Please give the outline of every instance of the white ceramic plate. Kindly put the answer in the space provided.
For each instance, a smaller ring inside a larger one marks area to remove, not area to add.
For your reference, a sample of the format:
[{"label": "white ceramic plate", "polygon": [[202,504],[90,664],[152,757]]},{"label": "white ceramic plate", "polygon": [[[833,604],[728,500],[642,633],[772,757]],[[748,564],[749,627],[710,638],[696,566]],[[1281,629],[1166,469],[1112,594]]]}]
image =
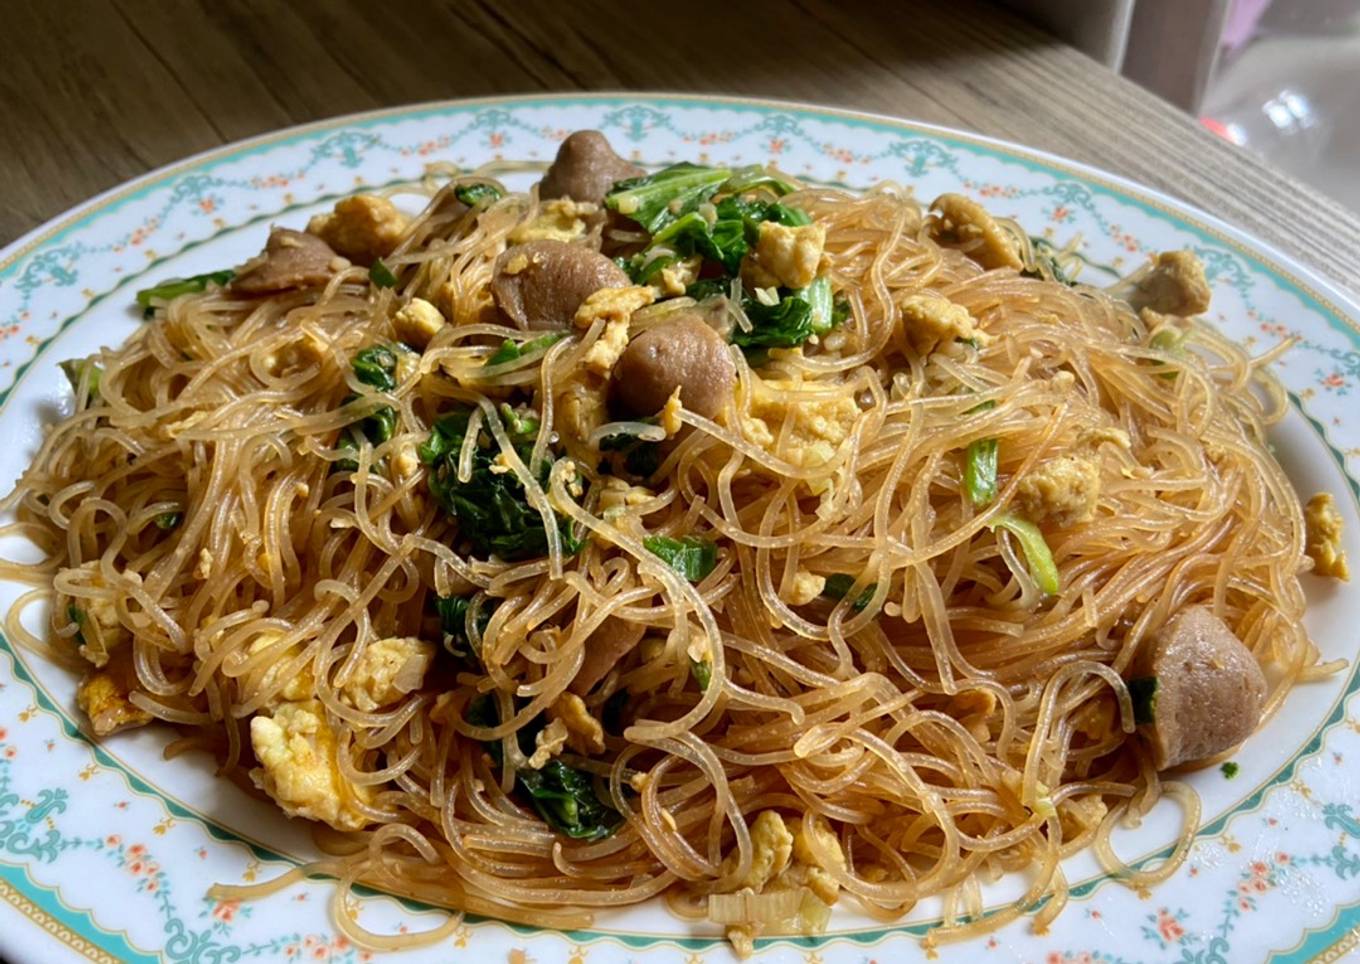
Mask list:
[{"label": "white ceramic plate", "polygon": [[[549,160],[566,132],[602,128],[620,151],[642,161],[772,162],[801,176],[858,187],[886,178],[913,184],[920,197],[961,190],[1061,243],[1079,234],[1092,261],[1126,272],[1154,251],[1190,246],[1205,261],[1215,289],[1212,320],[1248,345],[1265,346],[1292,334],[1300,343],[1278,367],[1297,405],[1273,440],[1300,492],[1333,491],[1348,521],[1347,548],[1359,560],[1356,475],[1360,422],[1349,414],[1360,377],[1360,313],[1310,271],[1202,213],[1105,174],[1023,148],[910,122],[777,103],[651,95],[603,95],[454,102],[341,118],[222,148],[130,183],[42,227],[0,254],[0,490],[8,491],[39,443],[40,427],[72,405],[57,361],[118,343],[139,324],[131,295],[155,280],[235,264],[259,249],[269,222],[298,226],[340,194],[414,178],[434,159],[470,167],[494,158]],[[14,960],[369,960],[336,935],[327,914],[328,881],[303,882],[255,904],[214,903],[204,896],[212,882],[270,879],[313,853],[306,829],[215,777],[202,755],[161,760],[165,734],[149,727],[94,744],[80,729],[69,675],[0,640],[0,950]],[[1154,892],[1134,892],[1102,874],[1089,854],[1070,861],[1073,902],[1048,933],[1036,935],[1027,919],[970,944],[940,948],[940,958],[975,961],[1298,960],[1338,953],[1360,940],[1360,735],[1354,700],[1360,591],[1309,578],[1308,628],[1326,656],[1353,660],[1344,674],[1295,690],[1281,713],[1242,750],[1235,780],[1213,769],[1190,778],[1204,800],[1203,823],[1185,867]],[[512,964],[722,961],[731,955],[714,930],[697,929],[650,905],[599,917],[591,930],[561,934],[469,918],[443,945],[393,956],[412,961],[444,961],[463,953]],[[761,941],[761,960],[836,964],[917,959],[940,905],[927,901],[905,920],[887,927],[840,907],[827,935]],[[1139,828],[1116,836],[1123,855],[1140,864],[1160,859],[1181,818],[1168,800]],[[373,928],[421,930],[442,921],[444,913],[377,896],[364,900],[363,920]],[[998,907],[1022,892],[1019,879],[988,889],[988,907]],[[0,584],[0,611],[7,609],[20,587]],[[25,548],[10,539],[0,549],[12,559]]]}]

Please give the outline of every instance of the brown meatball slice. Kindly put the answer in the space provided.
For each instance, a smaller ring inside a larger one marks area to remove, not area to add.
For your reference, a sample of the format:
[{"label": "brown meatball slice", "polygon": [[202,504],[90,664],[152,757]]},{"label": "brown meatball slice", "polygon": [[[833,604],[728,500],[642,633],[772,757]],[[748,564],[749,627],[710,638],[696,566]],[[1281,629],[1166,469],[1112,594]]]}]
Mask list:
[{"label": "brown meatball slice", "polygon": [[717,417],[732,397],[736,380],[735,367],[724,340],[696,314],[686,313],[634,337],[613,368],[613,398],[628,414],[637,417],[652,415],[662,409],[678,387],[684,408],[707,418]]},{"label": "brown meatball slice", "polygon": [[264,294],[325,283],[338,271],[348,267],[349,262],[340,256],[323,240],[312,234],[276,227],[271,230],[264,252],[243,265],[231,283],[232,291],[247,294]]},{"label": "brown meatball slice", "polygon": [[585,641],[585,653],[583,661],[570,687],[571,691],[579,695],[586,695],[612,670],[614,666],[635,648],[644,635],[645,627],[612,616],[606,618]]},{"label": "brown meatball slice", "polygon": [[570,327],[577,308],[594,292],[604,288],[629,286],[631,282],[626,273],[607,257],[591,249],[557,240],[537,240],[510,248],[497,259],[491,284],[492,293],[498,307],[520,329],[552,330]]},{"label": "brown meatball slice", "polygon": [[1254,656],[1220,618],[1201,605],[1186,608],[1166,624],[1136,661],[1129,687],[1136,697],[1135,708],[1141,710],[1140,727],[1153,750],[1155,766],[1160,770],[1214,755],[1236,746],[1254,732],[1261,720],[1268,684]]},{"label": "brown meatball slice", "polygon": [[594,130],[582,130],[569,135],[560,146],[555,159],[540,183],[539,194],[541,199],[568,197],[576,201],[600,203],[615,182],[643,174],[642,169],[616,154],[603,134]]}]

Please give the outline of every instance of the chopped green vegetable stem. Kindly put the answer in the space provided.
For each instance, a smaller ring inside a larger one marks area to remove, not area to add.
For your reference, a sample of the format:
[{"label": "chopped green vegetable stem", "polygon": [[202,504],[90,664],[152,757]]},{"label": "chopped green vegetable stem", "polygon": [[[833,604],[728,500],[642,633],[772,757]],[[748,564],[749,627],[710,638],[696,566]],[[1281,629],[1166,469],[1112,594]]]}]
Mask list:
[{"label": "chopped green vegetable stem", "polygon": [[991,529],[1003,528],[1016,538],[1025,557],[1030,574],[1042,592],[1053,595],[1060,591],[1060,576],[1049,547],[1040,529],[1032,522],[1009,513],[1001,513],[988,524]]}]

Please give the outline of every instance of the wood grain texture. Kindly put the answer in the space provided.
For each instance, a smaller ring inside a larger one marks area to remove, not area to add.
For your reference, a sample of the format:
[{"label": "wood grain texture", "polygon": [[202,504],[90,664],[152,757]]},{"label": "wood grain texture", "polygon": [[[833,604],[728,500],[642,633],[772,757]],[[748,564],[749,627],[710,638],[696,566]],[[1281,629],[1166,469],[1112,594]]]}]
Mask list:
[{"label": "wood grain texture", "polygon": [[892,4],[844,0],[690,0],[681,19],[666,5],[604,0],[386,0],[0,0],[7,29],[0,44],[0,244],[97,192],[193,152],[279,127],[343,113],[426,100],[520,92],[627,89],[739,94],[800,100],[946,124],[1027,144],[1113,171],[1185,199],[1315,266],[1352,293],[1360,276],[1360,218],[1319,193],[1206,133],[1193,120],[1073,50],[984,0],[929,0]]}]

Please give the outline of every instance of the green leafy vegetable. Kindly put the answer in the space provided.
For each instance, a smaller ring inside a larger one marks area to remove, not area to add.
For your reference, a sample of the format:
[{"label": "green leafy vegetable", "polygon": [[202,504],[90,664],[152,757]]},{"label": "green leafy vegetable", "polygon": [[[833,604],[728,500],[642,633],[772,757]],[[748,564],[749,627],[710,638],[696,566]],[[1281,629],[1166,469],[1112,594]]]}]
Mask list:
[{"label": "green leafy vegetable", "polygon": [[182,513],[173,511],[159,514],[154,517],[153,521],[156,526],[162,530],[171,530],[176,528],[182,523],[183,517]]},{"label": "green leafy vegetable", "polygon": [[733,196],[722,199],[715,207],[718,220],[742,220],[746,225],[749,239],[753,244],[759,235],[759,222],[770,221],[792,227],[803,226],[811,223],[811,217],[800,209],[778,202],[755,200]]},{"label": "green leafy vegetable", "polygon": [[[619,814],[596,794],[592,776],[554,759],[539,770],[525,768],[516,771],[516,788],[527,796],[544,821],[559,832],[574,839],[599,840],[613,833],[621,822]],[[499,724],[500,718],[496,702],[492,694],[485,694],[470,701],[463,715],[468,723],[478,727],[491,728]],[[542,729],[541,716],[518,732],[518,744],[522,752],[531,752],[537,732]],[[501,741],[489,741],[482,744],[498,766],[504,762]]]},{"label": "green leafy vegetable", "polygon": [[456,199],[469,207],[474,207],[485,201],[489,203],[498,200],[503,196],[503,192],[496,185],[485,182],[479,182],[457,186],[454,190],[454,195]]},{"label": "green leafy vegetable", "polygon": [[185,294],[203,292],[209,285],[223,286],[229,283],[235,276],[234,271],[227,269],[181,278],[168,279],[152,287],[137,291],[135,296],[137,304],[143,308],[144,317],[151,317],[157,307],[152,302],[165,302]]},{"label": "green leafy vegetable", "polygon": [[88,371],[88,402],[93,403],[98,400],[103,372],[102,368],[91,359],[71,359],[60,362],[59,366],[67,377],[74,391],[79,391],[81,381]]},{"label": "green leafy vegetable", "polygon": [[795,185],[780,178],[761,165],[749,165],[735,170],[729,178],[720,187],[722,193],[738,194],[758,188],[765,188],[780,196],[796,190]]},{"label": "green leafy vegetable", "polygon": [[1068,275],[1060,260],[1058,250],[1046,239],[1038,237],[1030,237],[1031,245],[1036,264],[1035,268],[1022,271],[1022,276],[1042,279],[1048,278],[1062,284],[1070,286],[1077,284],[1076,280]]},{"label": "green leafy vegetable", "polygon": [[[821,594],[824,599],[841,600],[851,591],[855,582],[855,577],[848,574],[837,573],[828,576]],[[866,608],[872,599],[877,587],[877,583],[870,583],[851,604],[853,609],[858,613]]]},{"label": "green leafy vegetable", "polygon": [[475,596],[436,597],[435,607],[440,619],[444,649],[464,667],[475,672],[482,672],[480,645],[483,635],[498,604],[496,600],[484,600],[480,605],[474,606]]},{"label": "green leafy vegetable", "polygon": [[705,660],[695,660],[691,658],[690,663],[691,673],[701,691],[706,692],[711,682],[712,676],[712,664]]},{"label": "green leafy vegetable", "polygon": [[722,266],[723,270],[730,275],[739,271],[741,262],[749,247],[744,224],[741,220],[722,219],[710,222],[696,212],[690,212],[670,223],[655,235],[649,247],[634,258],[632,264],[648,260],[651,248],[663,245],[685,257],[697,255]]},{"label": "green leafy vegetable", "polygon": [[1151,724],[1155,722],[1157,698],[1159,686],[1158,678],[1150,676],[1130,679],[1127,684],[1132,703],[1135,723],[1139,725]]},{"label": "green leafy vegetable", "polygon": [[77,626],[77,630],[74,636],[75,641],[80,645],[84,645],[86,641],[83,635],[83,628],[86,617],[84,611],[73,604],[68,604],[67,611],[68,619]]},{"label": "green leafy vegetable", "polygon": [[644,546],[678,573],[693,583],[699,582],[713,571],[717,562],[717,548],[715,542],[696,536],[686,536],[679,539],[661,536],[654,536],[644,539]]},{"label": "green leafy vegetable", "polygon": [[[994,438],[973,440],[965,449],[964,489],[975,508],[985,506],[995,499],[998,486],[998,441]],[[988,401],[972,409],[969,414],[995,408],[995,402]]]},{"label": "green leafy vegetable", "polygon": [[361,383],[372,386],[384,392],[390,392],[396,389],[396,377],[397,358],[393,349],[386,345],[375,344],[358,352],[351,363],[356,376]]},{"label": "green leafy vegetable", "polygon": [[391,269],[380,259],[376,259],[369,270],[369,277],[372,284],[380,288],[394,288],[398,283],[398,278]]},{"label": "green leafy vegetable", "polygon": [[655,474],[662,461],[662,443],[648,441],[627,433],[620,433],[603,437],[598,444],[601,452],[616,452],[623,455],[623,469],[630,475],[645,479]]},{"label": "green leafy vegetable", "polygon": [[745,300],[743,306],[752,326],[750,332],[736,328],[732,334],[732,342],[743,348],[793,347],[804,344],[814,333],[812,307],[809,301],[798,297],[789,296],[781,299],[776,305],[768,306],[753,299]]},{"label": "green leafy vegetable", "polygon": [[1226,779],[1234,779],[1238,774],[1240,769],[1239,764],[1233,761],[1228,761],[1221,764],[1220,771]]},{"label": "green leafy vegetable", "polygon": [[1030,574],[1040,589],[1050,596],[1060,591],[1060,577],[1049,547],[1040,529],[1032,522],[1008,513],[1004,513],[995,517],[989,524],[990,529],[1004,528],[1015,536],[1025,557]]},{"label": "green leafy vegetable", "polygon": [[[429,439],[418,448],[418,456],[432,468],[428,476],[429,489],[441,506],[458,520],[460,535],[471,543],[475,553],[481,556],[493,554],[508,562],[546,555],[547,537],[540,512],[529,504],[523,487],[513,472],[492,472],[498,450],[478,442],[474,450],[470,477],[466,483],[457,479],[458,461],[471,413],[460,410],[438,419]],[[515,452],[528,465],[535,436],[533,432],[515,433],[513,425],[507,426]],[[574,536],[568,521],[558,517],[563,552],[571,555],[585,543]],[[539,481],[545,483],[552,465],[546,462],[541,466]]]},{"label": "green leafy vegetable", "polygon": [[686,163],[679,163],[652,174],[617,182],[605,198],[607,208],[634,219],[654,236],[665,225],[695,210],[698,206],[711,198],[732,173],[730,169],[709,167]]},{"label": "green leafy vegetable", "polygon": [[517,772],[518,786],[531,797],[535,808],[547,823],[559,832],[573,839],[598,840],[611,835],[620,823],[619,813],[601,801],[596,793],[591,775],[553,759],[540,770],[524,769]]},{"label": "green leafy vegetable", "polygon": [[731,286],[731,280],[727,278],[708,278],[698,280],[687,286],[685,295],[697,301],[702,301],[717,296],[725,296],[729,293]]},{"label": "green leafy vegetable", "polygon": [[[360,382],[384,392],[392,392],[396,387],[397,352],[411,352],[406,346],[398,344],[391,345],[375,344],[358,352],[351,363],[356,376]],[[390,440],[395,433],[397,424],[397,411],[389,406],[383,406],[363,418],[359,423],[360,432],[375,446]],[[356,399],[358,395],[349,395],[344,401],[348,403]]]},{"label": "green leafy vegetable", "polygon": [[485,362],[485,366],[491,366],[505,364],[535,353],[544,351],[563,338],[568,336],[568,332],[555,332],[518,343],[508,339],[504,340],[502,344]]},{"label": "green leafy vegetable", "polygon": [[843,298],[836,298],[833,302],[831,320],[832,328],[838,327],[848,320],[851,314],[851,306],[849,301]]}]

